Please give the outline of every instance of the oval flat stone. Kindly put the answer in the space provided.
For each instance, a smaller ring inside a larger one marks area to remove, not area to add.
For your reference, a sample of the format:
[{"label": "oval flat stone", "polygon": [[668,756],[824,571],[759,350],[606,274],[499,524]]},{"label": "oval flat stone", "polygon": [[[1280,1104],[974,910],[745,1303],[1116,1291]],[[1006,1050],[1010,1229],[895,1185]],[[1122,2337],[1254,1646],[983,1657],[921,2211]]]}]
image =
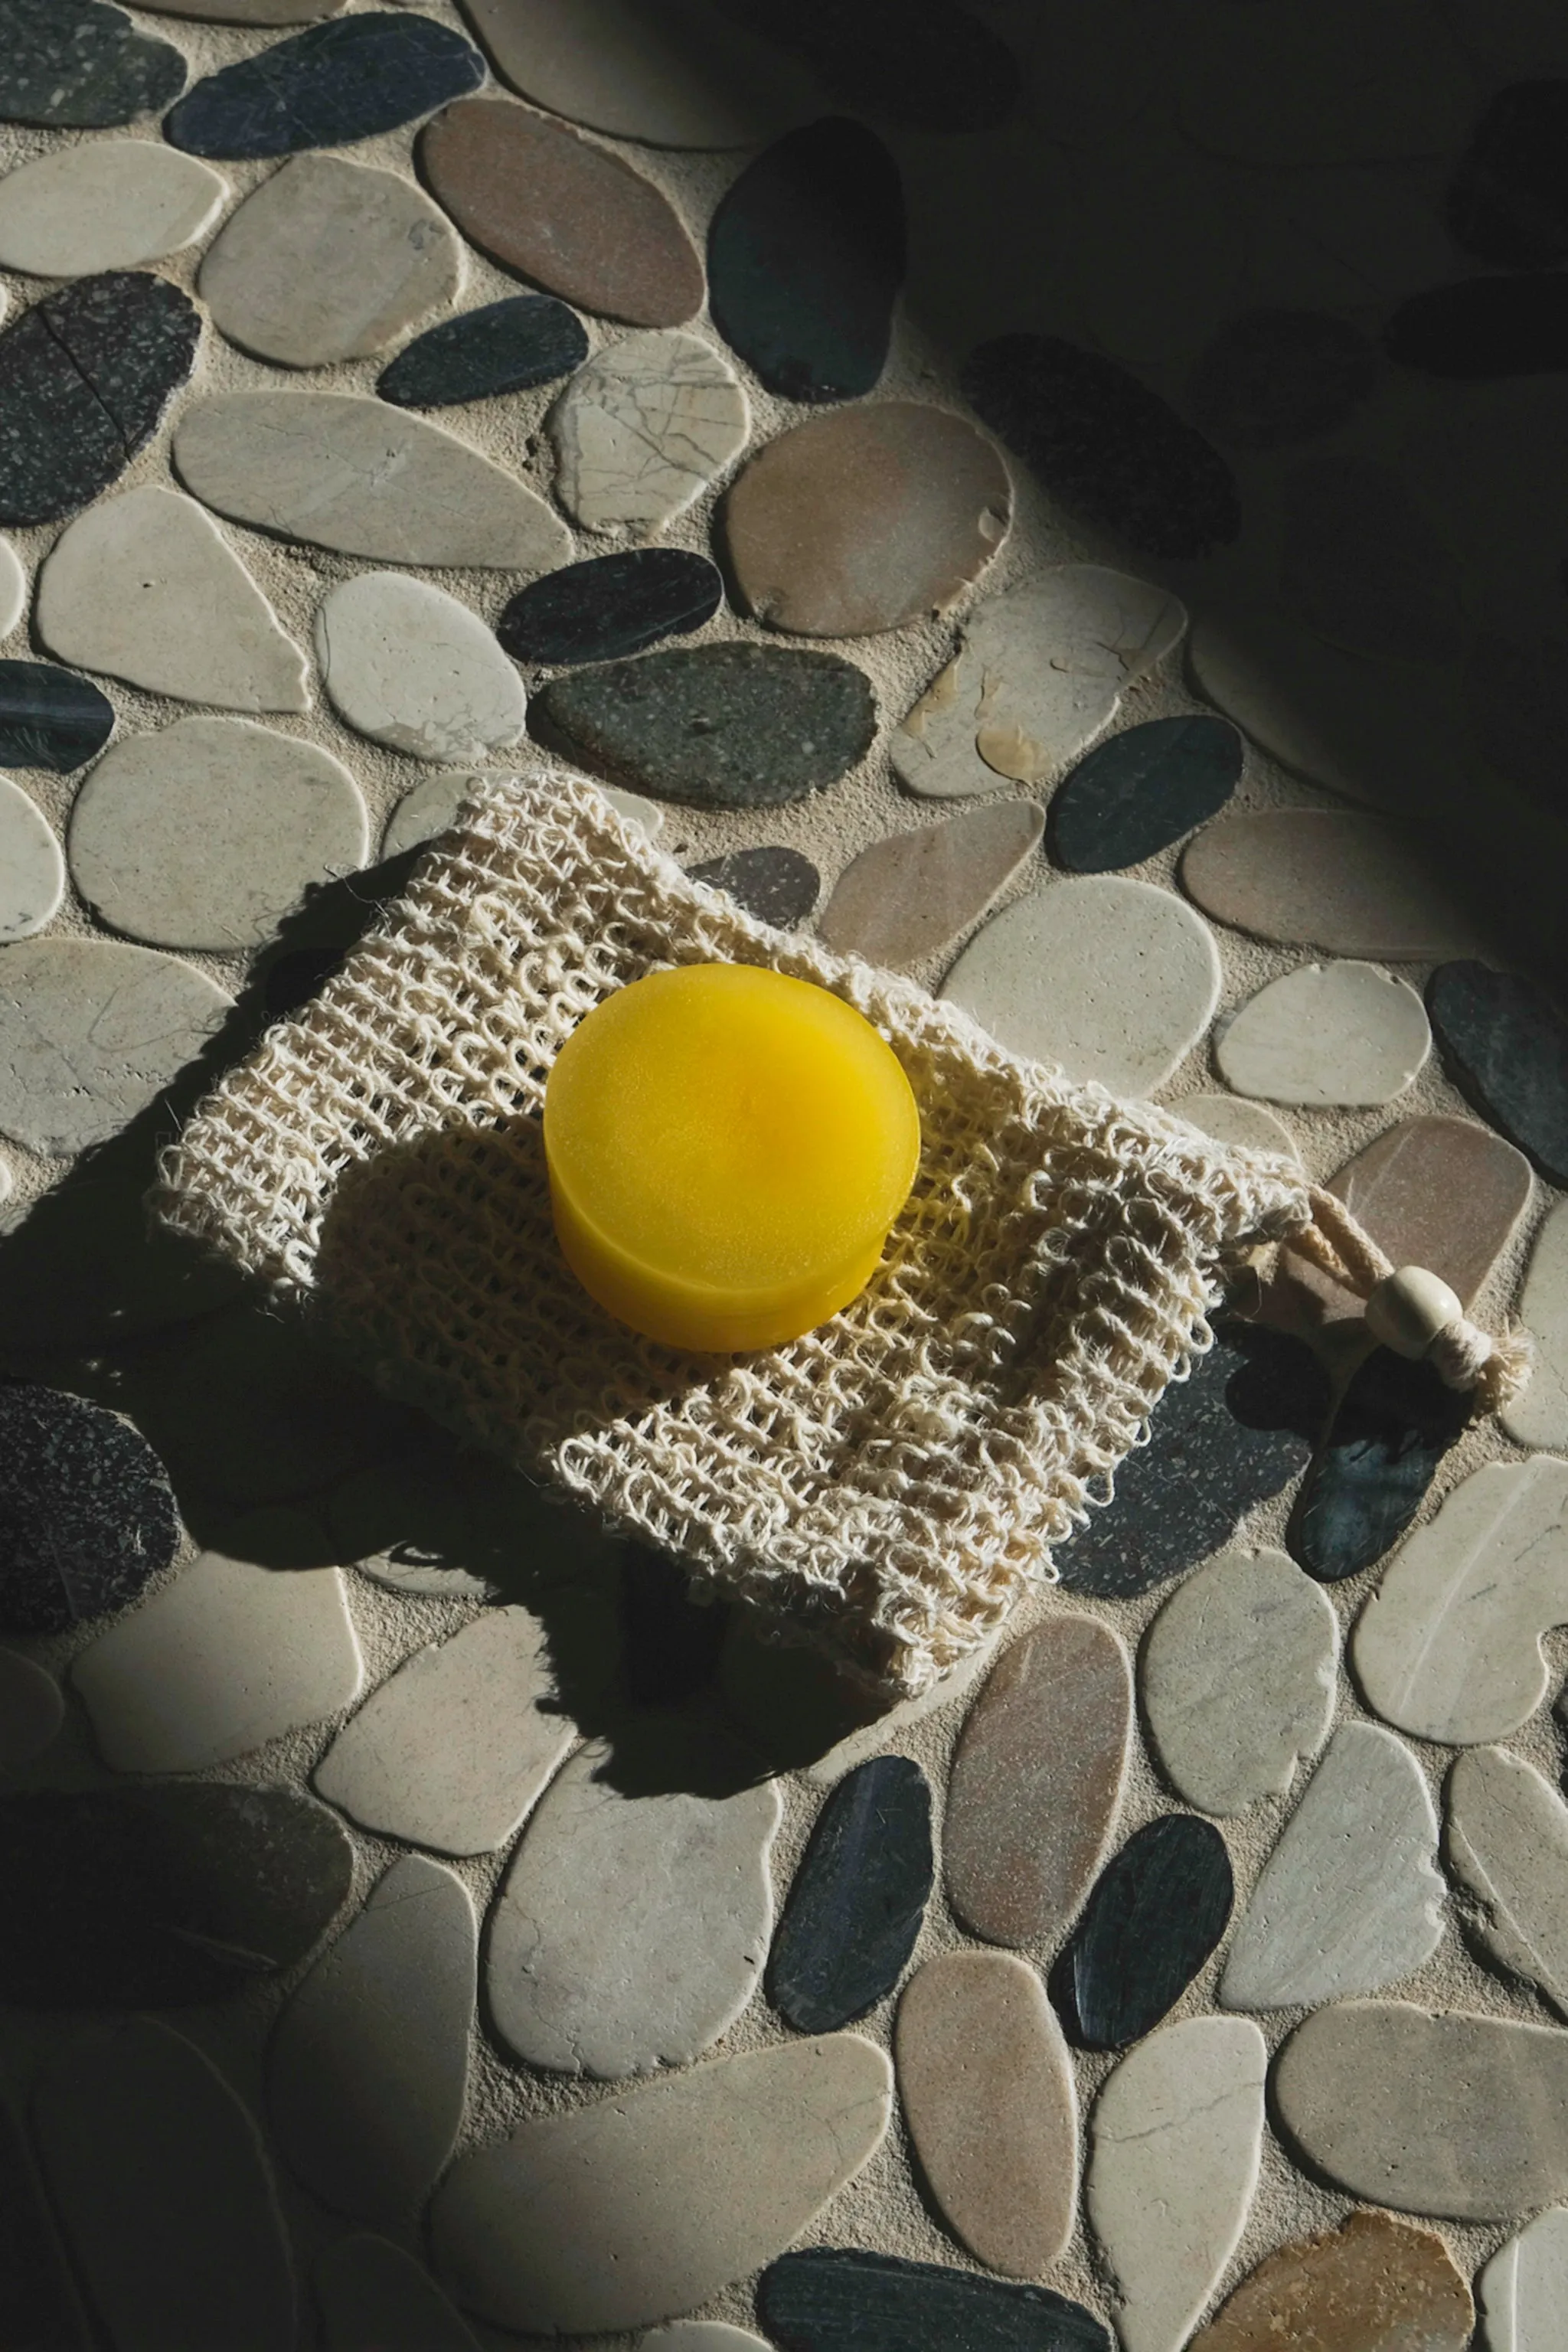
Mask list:
[{"label": "oval flat stone", "polygon": [[1479,381],[1568,371],[1568,283],[1558,269],[1474,278],[1435,287],[1409,298],[1394,310],[1384,331],[1384,349],[1396,364],[1446,380]]},{"label": "oval flat stone", "polygon": [[5,0],[0,9],[0,41],[6,61],[0,120],[58,127],[104,127],[120,125],[168,104],[183,89],[186,76],[185,59],[171,44],[141,33],[124,12],[100,0]]},{"label": "oval flat stone", "polygon": [[822,2247],[785,2254],[764,2273],[756,2289],[759,2315],[777,2343],[794,2352],[931,2352],[966,2345],[996,2346],[1000,2352],[1112,2352],[1110,2331],[1082,2305],[1047,2288],[1006,2283],[983,2275],[870,2252]]},{"label": "oval flat stone", "polygon": [[1352,1374],[1298,1497],[1287,1536],[1291,1556],[1320,1581],[1339,1581],[1373,1565],[1397,1542],[1419,1508],[1442,1458],[1471,1419],[1473,1399],[1445,1385],[1428,1364],[1407,1361],[1379,1347]]},{"label": "oval flat stone", "polygon": [[1352,1654],[1358,1681],[1374,1711],[1404,1729],[1450,1745],[1496,1740],[1519,1727],[1539,1707],[1548,1690],[1548,1671],[1540,1643],[1548,1629],[1568,1620],[1568,1465],[1541,1454],[1522,1464],[1487,1463],[1450,1492],[1437,1516],[1411,1535],[1368,1601],[1352,1637]]},{"label": "oval flat stone", "polygon": [[1389,1102],[1409,1087],[1427,1061],[1432,1035],[1420,997],[1408,985],[1364,961],[1346,961],[1305,966],[1268,983],[1244,1004],[1215,1041],[1215,1058],[1221,1076],[1238,1094],[1286,1105],[1373,1107]]},{"label": "oval flat stone", "polygon": [[[544,1711],[550,1690],[542,1629],[526,1609],[511,1607],[485,1611],[448,1642],[416,1652],[379,1689],[337,1737],[312,1775],[318,1791],[367,1829],[458,1855],[490,1852],[509,1843],[576,1735],[568,1717]],[[463,1741],[452,1739],[450,1725],[460,1718],[466,1728]]]},{"label": "oval flat stone", "polygon": [[705,625],[721,603],[724,583],[717,568],[702,554],[671,548],[644,548],[590,558],[543,576],[511,597],[496,624],[496,635],[503,649],[517,661],[565,666],[612,659],[636,653],[670,635],[687,634]]},{"label": "oval flat stone", "polygon": [[188,297],[166,279],[142,272],[112,271],[81,278],[36,304],[0,334],[0,521],[27,525],[54,520],[89,502],[114,482],[153,434],[173,394],[191,373],[201,333],[201,316]]},{"label": "oval flat stone", "polygon": [[64,861],[53,832],[37,804],[7,778],[0,778],[0,942],[19,940],[44,929],[58,910],[64,890]]},{"label": "oval flat stone", "polygon": [[265,941],[310,887],[363,867],[368,854],[368,816],[361,791],[341,763],[313,743],[236,719],[190,718],[155,734],[129,738],[112,748],[83,784],[71,812],[68,845],[73,878],[84,898],[117,929],[159,944],[223,952]]},{"label": "oval flat stone", "polygon": [[424,2200],[451,2156],[462,2117],[476,1998],[477,1924],[470,1895],[452,1872],[421,1856],[409,1854],[394,1863],[374,1885],[363,1909],[294,1990],[274,2031],[268,2058],[268,2113],[276,2143],[289,2166],[329,2206],[364,2221],[403,2227]]},{"label": "oval flat stone", "polygon": [[1476,1901],[1466,1923],[1508,1974],[1534,1985],[1560,2015],[1568,2015],[1568,1807],[1548,1780],[1525,1760],[1497,1748],[1469,1748],[1455,1761],[1447,1783],[1446,1853],[1451,1871]]},{"label": "oval flat stone", "polygon": [[679,1790],[632,1797],[605,1779],[606,1750],[595,1743],[571,1759],[540,1804],[504,1880],[487,1929],[487,1982],[489,2017],[502,2041],[530,2065],[608,2080],[690,2063],[725,2031],[746,2005],[760,1976],[773,1912],[768,1858],[782,1814],[778,1791],[772,1782],[718,1798]]},{"label": "oval flat stone", "polygon": [[30,2114],[43,2171],[95,2313],[119,2344],[200,2352],[220,2343],[237,2352],[290,2352],[296,2341],[296,2297],[289,2243],[264,2148],[254,2121],[214,2065],[193,2043],[160,2021],[132,2018],[76,2038],[47,2060],[34,2087]]},{"label": "oval flat stone", "polygon": [[1281,1551],[1226,1551],[1187,1580],[1168,1599],[1147,1635],[1141,1663],[1141,1694],[1159,1760],[1176,1790],[1189,1802],[1220,1817],[1234,1816],[1263,1797],[1287,1795],[1301,1761],[1316,1753],[1327,1734],[1334,1706],[1339,1641],[1338,1619],[1327,1597]]},{"label": "oval flat stone", "polygon": [[1280,580],[1285,603],[1310,628],[1355,655],[1415,662],[1451,663],[1464,652],[1470,631],[1461,607],[1459,575],[1453,553],[1414,502],[1399,473],[1375,458],[1344,454],[1306,461],[1291,470],[1283,486],[1284,512]]},{"label": "oval flat stone", "polygon": [[1352,2211],[1336,2231],[1287,2244],[1272,2253],[1234,2291],[1215,2318],[1193,2340],[1191,2352],[1271,2352],[1284,2343],[1310,2348],[1375,2345],[1380,2352],[1466,2352],[1472,2341],[1475,2312],[1469,2290],[1439,2237],[1396,2222],[1383,2213]]},{"label": "oval flat stone", "polygon": [[1231,1867],[1224,1839],[1212,1823],[1184,1814],[1166,1814],[1136,1832],[1100,1874],[1053,1975],[1053,1987],[1069,2031],[1082,2047],[1114,2050],[1147,2033],[1173,2007],[1222,1938],[1229,1919],[1234,1892]]},{"label": "oval flat stone", "polygon": [[503,2143],[459,2158],[436,2195],[430,2222],[437,2267],[466,2308],[499,2325],[575,2334],[631,2327],[688,2310],[777,2255],[875,2153],[888,2130],[892,2073],[883,2053],[857,2034],[780,2045],[720,2061],[561,2116],[528,2123]]},{"label": "oval flat stone", "polygon": [[588,339],[580,320],[566,305],[547,295],[522,294],[490,303],[435,325],[405,347],[382,373],[375,389],[382,399],[412,407],[443,406],[531,388],[573,372],[588,356]]},{"label": "oval flat stone", "polygon": [[178,1782],[101,1791],[45,1791],[0,1798],[0,1853],[14,1902],[0,1927],[0,1993],[8,2001],[37,2008],[158,2008],[225,1999],[265,1975],[289,1969],[308,1953],[348,1895],[354,1863],[349,1841],[331,1812],[291,1790]]},{"label": "oval flat stone", "polygon": [[899,2006],[894,2049],[900,2095],[924,2179],[954,2235],[979,2261],[1013,2277],[1034,2277],[1061,2256],[1071,2233],[1078,2198],[1078,2113],[1071,2062],[1039,1978],[1026,1963],[1004,1954],[960,1950],[928,1960],[911,1978]]},{"label": "oval flat stone", "polygon": [[576,520],[594,530],[661,526],[689,507],[743,448],[751,424],[746,394],[724,357],[696,336],[674,331],[632,336],[602,350],[578,373],[552,412],[551,427],[557,457],[556,490],[561,501]]},{"label": "oval flat stone", "polygon": [[433,194],[468,237],[496,262],[581,308],[640,327],[679,326],[700,309],[705,294],[701,264],[687,230],[664,194],[616,153],[583,140],[555,121],[503,100],[465,100],[444,112],[421,138],[421,163]]},{"label": "oval flat stone", "polygon": [[1482,2271],[1477,2283],[1489,2352],[1553,2352],[1554,2338],[1561,2335],[1561,2315],[1568,2304],[1568,2210],[1558,2206],[1540,2215],[1494,2255]]},{"label": "oval flat stone", "polygon": [[342,718],[360,733],[432,762],[473,760],[516,741],[522,733],[526,704],[522,685],[489,630],[468,609],[434,585],[386,572],[360,575],[331,589],[319,610],[314,631],[324,689]]},{"label": "oval flat stone", "polygon": [[877,134],[857,121],[836,116],[794,130],[751,162],[720,201],[709,230],[708,265],[712,317],[720,331],[770,391],[792,401],[824,402],[858,397],[877,384],[888,357],[893,304],[903,279],[906,257],[904,205],[898,165]]},{"label": "oval flat stone", "polygon": [[333,156],[306,154],[287,163],[237,206],[204,257],[197,287],[221,332],[244,350],[284,365],[303,369],[379,352],[426,311],[451,301],[461,281],[461,247],[447,222],[410,182],[395,172],[376,170]]},{"label": "oval flat stone", "polygon": [[1568,1215],[1560,1202],[1552,1207],[1535,1237],[1519,1307],[1519,1317],[1534,1342],[1535,1357],[1525,1391],[1502,1410],[1503,1428],[1519,1444],[1568,1450]]},{"label": "oval flat stone", "polygon": [[994,557],[1011,525],[1012,490],[1005,464],[993,445],[956,415],[907,400],[842,410],[789,428],[749,462],[728,494],[722,528],[737,585],[749,610],[769,626],[812,635],[854,635],[883,632],[951,604]]},{"label": "oval flat stone", "polygon": [[196,241],[211,227],[228,195],[227,183],[205,164],[152,140],[110,140],[56,151],[14,170],[0,181],[0,267],[53,278],[71,278],[155,261]]},{"label": "oval flat stone", "polygon": [[52,937],[25,941],[7,950],[0,979],[0,1130],[33,1150],[66,1154],[108,1139],[157,1097],[178,1072],[197,1056],[229,1013],[232,1000],[206,975],[171,957],[95,939]]},{"label": "oval flat stone", "polygon": [[820,895],[821,878],[816,867],[802,853],[786,847],[765,846],[734,852],[688,868],[691,877],[722,892],[760,920],[782,929],[795,929],[810,916]]},{"label": "oval flat stone", "polygon": [[1030,801],[999,803],[913,832],[893,835],[860,853],[841,873],[816,929],[825,944],[841,953],[854,953],[884,967],[908,966],[949,948],[1011,882],[1040,840],[1044,827],[1043,813]]},{"label": "oval flat stone", "polygon": [[920,1766],[902,1757],[883,1755],[858,1766],[831,1790],[819,1815],[783,1911],[768,1964],[766,1997],[800,2032],[826,2032],[863,2016],[896,1986],[918,1939],[933,1879],[930,1787]]},{"label": "oval flat stone", "polygon": [[943,1826],[943,1859],[948,1899],[964,1925],[993,1942],[1013,1945],[1053,1941],[1070,1921],[1101,1859],[1121,1801],[1131,1722],[1131,1675],[1120,1636],[1097,1619],[1082,1614],[1056,1615],[1011,1645],[996,1664],[965,1721],[953,1758]]},{"label": "oval flat stone", "polygon": [[995,790],[998,775],[1031,784],[1057,777],[1116,715],[1124,688],[1150,672],[1179,646],[1186,627],[1186,608],[1163,590],[1101,565],[1056,566],[1038,580],[984,604],[965,619],[959,651],[906,717],[892,743],[893,768],[902,784],[923,796],[947,797]]},{"label": "oval flat stone", "polygon": [[1446,224],[1458,243],[1481,261],[1508,268],[1556,261],[1568,255],[1568,177],[1561,161],[1568,132],[1568,86],[1559,78],[1517,82],[1493,94],[1450,181],[1445,205]]},{"label": "oval flat stone", "polygon": [[1203,2016],[1166,2029],[1124,2058],[1104,2084],[1092,2113],[1086,2200],[1090,2224],[1121,2292],[1116,2327],[1124,2352],[1176,2352],[1236,2249],[1256,2192],[1261,2157],[1267,2050],[1258,2028],[1247,2021]]},{"label": "oval flat stone", "polygon": [[1171,893],[1146,883],[1100,877],[1055,884],[1009,906],[982,927],[944,977],[941,993],[971,1014],[1010,1051],[1057,1068],[1074,1082],[1099,1084],[1121,1095],[1147,1096],[1163,1087],[1205,1031],[1218,999],[1221,975],[1217,950],[1205,924]]},{"label": "oval flat stone", "polygon": [[126,1604],[171,1561],[179,1545],[179,1523],[166,1472],[142,1435],[121,1417],[64,1391],[13,1381],[0,1386],[0,1621],[12,1633],[54,1633]]},{"label": "oval flat stone", "polygon": [[1352,2193],[1403,2211],[1458,2220],[1510,2220],[1568,2193],[1568,2032],[1455,2011],[1436,2016],[1399,2001],[1367,2001],[1321,2009],[1295,2029],[1279,2053],[1273,2092],[1285,2129],[1312,2164]]},{"label": "oval flat stone", "polygon": [[86,1706],[100,1754],[115,1770],[148,1772],[193,1771],[249,1753],[279,1737],[350,1706],[363,1687],[363,1663],[346,1604],[342,1574],[335,1567],[282,1572],[205,1551],[138,1610],[105,1631],[72,1660],[71,1681]]},{"label": "oval flat stone", "polygon": [[1376,1990],[1421,1967],[1442,1940],[1445,1885],[1436,1867],[1437,1814],[1421,1769],[1408,1748],[1379,1726],[1352,1720],[1338,1729],[1255,1886],[1235,1935],[1218,1993],[1224,2007],[1266,2010],[1309,2006]]},{"label": "oval flat stone", "polygon": [[1297,1140],[1284,1122],[1260,1106],[1229,1095],[1198,1093],[1164,1107],[1212,1139],[1246,1149],[1284,1154],[1300,1163],[1300,1156]]},{"label": "oval flat stone", "polygon": [[51,1745],[64,1720],[64,1701],[55,1678],[31,1659],[7,1649],[0,1649],[0,1769],[10,1771],[26,1766]]},{"label": "oval flat stone", "polygon": [[1076,873],[1099,873],[1142,863],[1216,814],[1230,798],[1242,774],[1245,747],[1238,730],[1227,721],[1211,716],[1193,715],[1146,721],[1114,735],[1089,752],[1059,785],[1049,805],[1049,851],[1056,863]]},{"label": "oval flat stone", "polygon": [[256,582],[200,505],[175,492],[149,485],[100,504],[68,526],[40,569],[36,612],[38,633],[51,650],[70,661],[184,699],[249,710],[303,711],[309,705],[305,656],[285,632]]},{"label": "oval flat stone", "polygon": [[978,415],[1039,477],[1044,488],[1068,513],[1108,531],[1142,553],[1175,561],[1195,558],[1237,539],[1241,527],[1240,499],[1230,468],[1215,447],[1121,363],[1056,337],[1020,332],[1002,336],[973,351],[961,373],[962,388]]},{"label": "oval flat stone", "polygon": [[164,120],[164,135],[177,149],[211,158],[273,157],[362,140],[408,123],[478,87],[485,76],[479,53],[458,34],[421,15],[376,10],[318,25],[197,81]]},{"label": "oval flat stone", "polygon": [[876,707],[869,681],[860,670],[835,655],[737,642],[662,652],[552,679],[534,695],[530,732],[593,773],[669,799],[709,807],[772,807],[798,800],[839,780],[869,749],[876,732]]},{"label": "oval flat stone", "polygon": [[92,684],[54,666],[28,661],[0,661],[0,762],[10,768],[35,768],[67,773],[95,756],[110,736],[115,723],[113,706]]},{"label": "oval flat stone", "polygon": [[1270,450],[1333,432],[1347,422],[1369,399],[1376,383],[1377,362],[1373,347],[1358,328],[1337,317],[1310,310],[1265,308],[1227,321],[1196,362],[1188,382],[1186,406],[1199,429],[1226,446],[1250,451]]},{"label": "oval flat stone", "polygon": [[335,394],[261,392],[212,394],[186,409],[173,438],[174,463],[189,489],[217,511],[290,538],[379,561],[444,567],[540,571],[561,562],[572,549],[567,530],[538,494],[442,428],[371,398]]},{"label": "oval flat stone", "polygon": [[1485,1118],[1520,1146],[1553,1184],[1568,1184],[1568,1026],[1528,980],[1493,971],[1476,961],[1459,961],[1441,965],[1428,979],[1426,999],[1445,1067]]},{"label": "oval flat stone", "polygon": [[1184,887],[1211,917],[1268,940],[1311,946],[1338,956],[1426,961],[1452,954],[1471,943],[1475,928],[1451,893],[1427,867],[1417,842],[1372,816],[1351,812],[1300,808],[1271,808],[1239,812],[1205,829],[1186,849],[1180,872]]},{"label": "oval flat stone", "polygon": [[327,2352],[479,2352],[477,2339],[418,2262],[390,2242],[365,2233],[337,2240],[315,2261],[313,2281],[323,2320]]}]

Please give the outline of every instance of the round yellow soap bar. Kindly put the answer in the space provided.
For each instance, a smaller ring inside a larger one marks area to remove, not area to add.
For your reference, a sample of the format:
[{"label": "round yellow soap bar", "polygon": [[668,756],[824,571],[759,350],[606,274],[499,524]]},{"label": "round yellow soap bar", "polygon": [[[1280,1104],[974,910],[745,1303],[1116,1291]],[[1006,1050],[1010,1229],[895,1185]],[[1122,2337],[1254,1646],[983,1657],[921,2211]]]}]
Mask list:
[{"label": "round yellow soap bar", "polygon": [[712,963],[653,974],[621,990],[586,1016],[559,1054],[547,1084],[543,1129],[556,1231],[565,1259],[592,1297],[626,1325],[670,1345],[710,1352],[777,1346],[814,1328],[847,1306],[868,1283],[913,1181],[920,1154],[920,1119],[909,1081],[892,1051],[858,1012],[825,989],[762,968]]}]

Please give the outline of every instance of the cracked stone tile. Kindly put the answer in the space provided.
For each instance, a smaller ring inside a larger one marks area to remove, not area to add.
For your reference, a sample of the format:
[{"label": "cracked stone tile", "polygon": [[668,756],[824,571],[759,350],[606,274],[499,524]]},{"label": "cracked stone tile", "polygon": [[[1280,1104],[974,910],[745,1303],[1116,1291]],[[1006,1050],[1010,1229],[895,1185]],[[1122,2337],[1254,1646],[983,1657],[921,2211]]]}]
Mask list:
[{"label": "cracked stone tile", "polygon": [[750,404],[731,367],[721,353],[694,334],[667,331],[633,335],[603,350],[578,371],[552,410],[550,425],[557,458],[556,491],[563,507],[581,524],[599,531],[631,526],[658,529],[687,509],[744,447],[750,428]]},{"label": "cracked stone tile", "polygon": [[1537,1448],[1568,1449],[1568,1206],[1555,1204],[1536,1235],[1519,1306],[1519,1317],[1535,1343],[1535,1357],[1529,1381],[1522,1394],[1504,1408],[1501,1418],[1504,1430],[1520,1444]]},{"label": "cracked stone tile", "polygon": [[18,940],[42,929],[58,911],[64,891],[65,869],[59,845],[49,824],[34,801],[7,778],[0,778],[0,941]]},{"label": "cracked stone tile", "polygon": [[1562,2341],[1562,2317],[1568,2305],[1568,2210],[1559,2205],[1540,2215],[1494,2255],[1480,2273],[1478,2285],[1489,2352],[1557,2352]]},{"label": "cracked stone tile", "polygon": [[64,1154],[107,1140],[155,1099],[181,1069],[199,1055],[231,1010],[231,998],[204,973],[169,955],[96,939],[52,937],[22,941],[7,949],[0,976],[0,1132],[36,1152]]},{"label": "cracked stone tile", "polygon": [[523,730],[526,699],[519,675],[484,624],[452,596],[428,583],[384,572],[361,575],[331,590],[319,610],[314,635],[326,693],[346,722],[360,733],[432,762],[478,759],[517,741]]},{"label": "cracked stone tile", "polygon": [[66,278],[154,261],[196,242],[211,228],[230,193],[226,181],[205,164],[153,139],[124,139],[92,142],[42,155],[0,179],[0,267],[46,278]]},{"label": "cracked stone tile", "polygon": [[1377,1108],[1403,1093],[1424,1067],[1431,1051],[1431,1031],[1421,998],[1405,983],[1365,961],[1346,960],[1325,965],[1307,965],[1269,982],[1242,1006],[1216,1037],[1215,1057],[1219,1073],[1238,1094],[1284,1105]]}]

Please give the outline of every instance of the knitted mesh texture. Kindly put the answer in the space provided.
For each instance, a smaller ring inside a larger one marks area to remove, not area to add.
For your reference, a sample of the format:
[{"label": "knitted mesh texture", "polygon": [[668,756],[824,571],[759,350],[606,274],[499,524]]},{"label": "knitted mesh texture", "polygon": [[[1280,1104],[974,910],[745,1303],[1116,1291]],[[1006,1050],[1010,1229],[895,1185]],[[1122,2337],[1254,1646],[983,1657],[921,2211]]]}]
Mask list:
[{"label": "knitted mesh texture", "polygon": [[[1213,1342],[1206,1318],[1239,1257],[1309,1220],[1305,1180],[1284,1160],[1215,1144],[1178,1119],[1009,1055],[960,1011],[910,982],[763,926],[684,874],[581,778],[487,778],[334,978],[220,1080],[165,1157],[153,1202],[162,1218],[300,1307],[386,1391],[683,1560],[697,1585],[720,1588],[805,1631],[889,1696],[916,1694],[982,1643],[1026,1591],[1052,1578],[1051,1553],[1101,1500],[1163,1391]],[[553,1057],[582,1018],[617,989],[662,968],[712,961],[759,963],[832,990],[865,1014],[900,1057],[920,1105],[923,1148],[915,1184],[871,1284],[847,1309],[789,1346],[738,1357],[689,1356],[637,1336],[596,1307],[566,1268],[553,1236],[542,1137],[542,1094]]]}]

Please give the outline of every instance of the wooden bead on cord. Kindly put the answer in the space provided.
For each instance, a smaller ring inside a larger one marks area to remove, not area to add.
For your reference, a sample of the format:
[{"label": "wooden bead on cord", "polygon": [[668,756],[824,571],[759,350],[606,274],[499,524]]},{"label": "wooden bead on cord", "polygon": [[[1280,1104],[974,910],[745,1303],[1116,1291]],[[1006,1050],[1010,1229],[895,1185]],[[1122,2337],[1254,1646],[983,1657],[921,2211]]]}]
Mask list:
[{"label": "wooden bead on cord", "polygon": [[1441,1333],[1464,1318],[1463,1304],[1451,1287],[1435,1275],[1421,1266],[1405,1265],[1377,1282],[1365,1301],[1364,1318],[1371,1336],[1402,1357],[1415,1360],[1424,1360]]}]

